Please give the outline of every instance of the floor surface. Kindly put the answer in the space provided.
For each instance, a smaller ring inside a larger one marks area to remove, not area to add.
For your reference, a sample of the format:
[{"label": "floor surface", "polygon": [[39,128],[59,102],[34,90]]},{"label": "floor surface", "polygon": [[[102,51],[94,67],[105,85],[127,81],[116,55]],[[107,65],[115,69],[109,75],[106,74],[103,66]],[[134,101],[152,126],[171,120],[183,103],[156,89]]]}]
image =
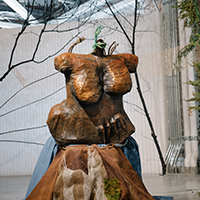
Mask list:
[{"label": "floor surface", "polygon": [[144,174],[143,176],[143,180],[148,190],[152,195],[155,195],[160,196],[158,195],[166,196],[170,196],[174,197],[174,200],[200,200],[200,175],[194,175],[174,174],[168,174],[164,176],[154,175]]},{"label": "floor surface", "polygon": [[[164,176],[160,176],[157,174],[143,174],[143,179],[144,183],[148,190],[152,195],[173,196],[175,200],[195,200],[199,199],[200,200],[200,175],[195,175],[173,174],[168,174]],[[0,177],[0,200],[22,200],[25,196],[26,191],[31,177],[29,176],[21,176],[17,177]]]}]

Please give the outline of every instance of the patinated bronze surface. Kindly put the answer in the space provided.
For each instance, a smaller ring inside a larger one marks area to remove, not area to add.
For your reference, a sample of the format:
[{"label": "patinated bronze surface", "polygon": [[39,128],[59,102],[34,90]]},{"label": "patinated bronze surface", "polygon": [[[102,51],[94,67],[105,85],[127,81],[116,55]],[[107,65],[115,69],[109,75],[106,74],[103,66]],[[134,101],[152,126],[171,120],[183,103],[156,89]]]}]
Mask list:
[{"label": "patinated bronze surface", "polygon": [[85,54],[64,53],[54,59],[54,63],[56,69],[64,74],[66,79],[67,99],[51,108],[47,122],[51,133],[55,140],[62,144],[87,144],[118,143],[122,143],[136,130],[124,110],[122,99],[123,95],[131,90],[132,84],[130,73],[135,72],[138,63],[138,59],[136,55],[126,53],[113,55],[104,55],[97,47],[97,51],[92,54],[84,55]]}]

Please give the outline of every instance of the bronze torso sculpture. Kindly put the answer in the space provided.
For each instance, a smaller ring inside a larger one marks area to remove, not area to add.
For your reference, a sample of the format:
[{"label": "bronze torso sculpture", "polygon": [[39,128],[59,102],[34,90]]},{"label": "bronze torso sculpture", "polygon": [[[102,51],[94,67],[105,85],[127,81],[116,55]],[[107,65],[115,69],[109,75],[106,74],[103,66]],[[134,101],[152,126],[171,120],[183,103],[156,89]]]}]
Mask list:
[{"label": "bronze torso sculpture", "polygon": [[55,58],[55,68],[64,74],[66,79],[67,99],[51,108],[47,122],[51,133],[55,140],[64,145],[69,144],[81,144],[124,143],[129,136],[136,130],[124,110],[122,99],[123,95],[130,91],[132,84],[130,74],[136,71],[138,60],[137,56],[130,54],[105,55],[101,53],[95,53],[86,55],[70,53],[64,53]]}]

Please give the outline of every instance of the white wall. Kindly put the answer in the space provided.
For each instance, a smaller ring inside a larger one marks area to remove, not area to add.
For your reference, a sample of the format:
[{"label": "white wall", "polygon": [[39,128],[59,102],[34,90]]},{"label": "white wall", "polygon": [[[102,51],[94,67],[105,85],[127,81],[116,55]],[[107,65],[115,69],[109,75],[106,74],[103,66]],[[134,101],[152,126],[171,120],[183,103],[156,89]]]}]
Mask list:
[{"label": "white wall", "polygon": [[[146,30],[142,34],[138,31],[136,41],[136,54],[139,58],[138,72],[142,90],[155,131],[164,156],[166,152],[168,144],[168,124],[166,81],[166,76],[171,73],[171,62],[167,62],[169,66],[166,68],[166,52],[171,50],[163,50],[163,32],[162,28],[163,18],[163,13],[152,13],[142,19],[138,25],[137,31]],[[5,115],[5,113],[24,105],[44,97],[54,92],[65,85],[63,75],[58,73],[52,77],[36,83],[26,88],[19,93],[0,109],[0,140],[15,140],[42,143],[46,141],[49,136],[49,132],[47,127],[31,130],[2,134],[9,131],[45,125],[49,110],[52,106],[66,98],[65,88],[54,95],[39,102],[15,111]],[[143,173],[161,173],[162,170],[158,154],[151,136],[151,132],[146,118],[136,89],[134,74],[132,75],[133,85],[132,91],[123,98],[130,103],[123,103],[126,110],[136,128],[136,132],[132,136],[138,141],[141,156]],[[32,174],[35,165],[40,152],[43,146],[34,144],[30,144],[7,142],[0,141],[0,176],[5,175],[25,175]],[[54,56],[39,65],[32,62],[22,65],[13,70],[1,84],[0,91],[1,91],[0,106],[17,91],[32,82],[55,72],[53,64]],[[46,33],[42,39],[40,47],[35,60],[39,61],[57,51],[73,36],[77,34],[78,30],[67,33]],[[15,63],[31,58],[32,53],[36,43],[41,27],[34,26],[27,29],[25,35],[20,39],[13,61]],[[3,74],[7,68],[11,50],[13,46],[16,36],[20,29],[2,29],[0,32],[0,55],[1,61],[0,74]],[[75,47],[73,53],[91,53],[94,37],[94,31],[99,24],[104,25],[105,21],[107,26],[115,28],[117,25],[113,20],[107,20],[100,23],[96,21],[81,28],[79,31],[83,31],[80,36],[85,36],[87,40]],[[103,38],[107,42],[108,46],[115,40],[120,44],[115,53],[130,52],[131,48],[123,34],[118,32],[111,33],[106,26],[101,33]],[[73,22],[64,25],[60,28],[76,27],[77,23]],[[75,39],[59,53],[66,52],[70,46],[77,40]],[[51,24],[48,29],[53,28]]]}]

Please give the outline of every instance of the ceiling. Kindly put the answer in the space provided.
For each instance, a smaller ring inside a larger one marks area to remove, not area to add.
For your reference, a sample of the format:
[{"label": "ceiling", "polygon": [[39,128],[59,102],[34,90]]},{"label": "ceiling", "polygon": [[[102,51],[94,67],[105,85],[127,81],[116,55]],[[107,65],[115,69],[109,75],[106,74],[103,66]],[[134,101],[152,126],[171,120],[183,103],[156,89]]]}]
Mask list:
[{"label": "ceiling", "polygon": [[[50,23],[61,23],[67,21],[78,20],[82,20],[88,18],[93,19],[109,17],[111,15],[109,9],[106,4],[104,0],[0,0],[0,28],[11,28],[20,27],[28,21],[28,25],[37,25],[45,22]],[[134,10],[134,0],[108,0],[109,4],[113,6],[113,11],[128,14],[133,14]]]},{"label": "ceiling", "polygon": [[[18,27],[22,26],[22,25],[27,18],[28,13],[32,13],[29,17],[29,23],[32,24],[37,24],[42,23],[46,20],[50,21],[57,18],[63,14],[66,13],[74,7],[78,2],[79,1],[67,0],[64,1],[62,0],[13,0],[0,0],[0,27],[3,28],[11,28]],[[84,4],[87,1],[81,1],[78,5]],[[51,11],[51,16],[50,14]]]}]

